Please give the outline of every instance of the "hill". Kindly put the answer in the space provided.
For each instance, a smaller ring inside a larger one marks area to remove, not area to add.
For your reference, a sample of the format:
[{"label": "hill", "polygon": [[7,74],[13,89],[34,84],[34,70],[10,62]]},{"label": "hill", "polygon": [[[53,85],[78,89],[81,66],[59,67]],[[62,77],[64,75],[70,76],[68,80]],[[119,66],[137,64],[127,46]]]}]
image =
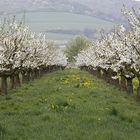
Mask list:
[{"label": "hill", "polygon": [[[27,25],[29,25],[32,31],[39,32],[47,33],[47,37],[50,39],[59,40],[68,40],[75,36],[76,35],[84,35],[90,38],[92,38],[96,37],[95,34],[96,34],[98,30],[105,29],[108,31],[115,25],[113,22],[111,22],[93,17],[85,15],[81,15],[77,14],[62,12],[27,12],[26,15],[26,21]],[[24,15],[22,14],[16,14],[19,19]]]},{"label": "hill", "polygon": [[122,19],[121,9],[123,4],[124,4],[129,7],[133,7],[137,8],[140,7],[140,3],[139,1],[125,0],[56,0],[28,0],[30,1],[24,0],[1,0],[0,3],[0,8],[1,6],[0,13],[10,12],[22,12],[23,10],[30,11],[43,11],[64,12],[69,12],[81,14],[84,14],[92,16],[96,16],[97,18],[104,19],[111,21],[119,22],[121,18]]},{"label": "hill", "polygon": [[[83,0],[80,0],[80,3],[88,7],[92,12],[90,13],[92,16],[96,16],[99,17],[103,19],[109,20],[115,22],[117,21],[118,22],[123,19],[123,14],[122,16],[121,10],[123,7],[124,4],[127,7],[131,8],[133,7],[137,9],[140,8],[140,1],[128,0],[85,0],[87,1]],[[77,1],[78,3],[78,0],[74,0]]]},{"label": "hill", "polygon": [[122,8],[124,3],[127,7],[135,7],[136,9],[140,6],[140,2],[137,1],[127,0],[75,0],[28,0],[30,1],[25,0],[1,0],[0,3],[0,7],[1,7],[0,11],[1,15],[14,14],[19,15],[23,15],[23,11],[26,11],[27,24],[30,26],[33,31],[43,32],[47,32],[47,36],[49,39],[58,40],[68,40],[72,38],[76,35],[84,35],[89,38],[97,38],[98,36],[98,31],[102,28],[108,31],[117,24],[119,24],[125,21],[121,12],[121,8]]}]

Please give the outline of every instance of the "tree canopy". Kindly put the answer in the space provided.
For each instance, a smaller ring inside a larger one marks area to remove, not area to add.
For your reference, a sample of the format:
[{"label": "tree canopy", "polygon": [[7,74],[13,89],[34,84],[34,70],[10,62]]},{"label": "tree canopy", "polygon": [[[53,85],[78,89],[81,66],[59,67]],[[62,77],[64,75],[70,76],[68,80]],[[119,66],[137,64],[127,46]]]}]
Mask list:
[{"label": "tree canopy", "polygon": [[78,54],[79,53],[86,48],[88,48],[88,47],[90,43],[90,42],[87,38],[80,36],[77,37],[68,42],[68,44],[66,46],[65,53],[68,59],[68,62],[75,62],[75,58]]}]

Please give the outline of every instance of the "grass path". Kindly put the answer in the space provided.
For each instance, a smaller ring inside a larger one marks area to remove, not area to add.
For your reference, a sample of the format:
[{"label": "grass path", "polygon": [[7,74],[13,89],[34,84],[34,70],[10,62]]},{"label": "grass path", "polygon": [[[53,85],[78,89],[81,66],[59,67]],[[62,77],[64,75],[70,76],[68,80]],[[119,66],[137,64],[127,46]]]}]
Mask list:
[{"label": "grass path", "polygon": [[136,102],[133,98],[128,96],[124,93],[100,80],[98,80],[94,77],[86,72],[77,70],[66,70],[64,71],[60,71],[49,74],[40,79],[35,81],[29,85],[25,85],[15,91],[11,91],[10,95],[11,99],[6,101],[0,97],[0,140],[140,140],[140,103]]}]

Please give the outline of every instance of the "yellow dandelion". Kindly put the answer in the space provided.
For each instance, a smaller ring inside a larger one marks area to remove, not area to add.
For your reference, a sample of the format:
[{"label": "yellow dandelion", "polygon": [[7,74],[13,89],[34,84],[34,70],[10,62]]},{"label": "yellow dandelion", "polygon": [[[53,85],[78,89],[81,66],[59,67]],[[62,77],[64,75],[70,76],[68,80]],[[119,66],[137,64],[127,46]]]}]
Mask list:
[{"label": "yellow dandelion", "polygon": [[98,118],[98,122],[99,121],[102,119]]},{"label": "yellow dandelion", "polygon": [[56,107],[52,104],[51,106],[53,110],[55,108]]}]

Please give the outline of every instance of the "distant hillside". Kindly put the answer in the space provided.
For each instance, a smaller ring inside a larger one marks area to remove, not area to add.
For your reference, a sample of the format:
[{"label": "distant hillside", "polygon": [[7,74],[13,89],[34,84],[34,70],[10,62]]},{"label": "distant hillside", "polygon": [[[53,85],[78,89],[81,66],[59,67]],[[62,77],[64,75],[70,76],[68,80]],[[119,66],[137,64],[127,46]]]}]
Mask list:
[{"label": "distant hillside", "polygon": [[120,21],[122,18],[121,9],[123,4],[124,4],[129,7],[133,7],[137,8],[140,7],[140,2],[138,2],[130,0],[0,0],[0,13],[2,14],[6,12],[10,12],[8,13],[15,12],[23,12],[24,10],[29,11],[52,11],[56,12],[56,11],[77,13],[82,14],[84,14],[96,17],[98,18],[116,22]]},{"label": "distant hillside", "polygon": [[[88,37],[88,38],[92,38],[92,39],[97,37],[97,33],[102,29],[105,29],[105,31],[109,31],[116,25],[112,22],[111,22],[94,17],[89,16],[85,15],[76,14],[65,12],[27,12],[25,21],[28,26],[29,24],[30,29],[33,31],[38,32],[42,32],[46,34],[49,39],[56,40],[68,40],[72,38],[77,35],[84,35]],[[19,13],[15,16],[20,20],[23,16],[23,14]]]},{"label": "distant hillside", "polygon": [[[133,7],[137,9],[140,8],[140,1],[136,1],[138,2],[131,0],[80,0],[80,3],[84,5],[89,7],[89,8],[92,12],[91,11],[90,15],[99,17],[103,19],[114,21],[115,21],[119,22],[118,21],[122,20],[123,16],[121,12],[121,10],[123,7],[124,4],[127,7],[131,8]],[[78,0],[73,0],[76,1],[78,2]]]}]

